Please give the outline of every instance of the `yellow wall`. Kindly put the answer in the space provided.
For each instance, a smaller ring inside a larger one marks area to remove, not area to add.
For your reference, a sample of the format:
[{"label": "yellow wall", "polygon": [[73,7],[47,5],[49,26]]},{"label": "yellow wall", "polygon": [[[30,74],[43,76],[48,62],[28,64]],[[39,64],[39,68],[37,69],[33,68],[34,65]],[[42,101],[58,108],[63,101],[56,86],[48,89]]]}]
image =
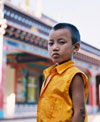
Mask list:
[{"label": "yellow wall", "polygon": [[10,93],[14,93],[14,89],[15,75],[15,69],[13,68],[9,65],[7,65],[6,68],[6,72],[5,85],[4,92],[5,90],[4,95],[4,100],[6,103],[7,97],[8,96],[12,94]]},{"label": "yellow wall", "polygon": [[15,69],[13,68],[9,65],[7,65],[6,68],[6,75],[5,80],[4,95],[4,116],[6,117],[10,117],[11,116],[12,117],[14,113],[15,105],[15,97],[14,90],[15,76]]}]

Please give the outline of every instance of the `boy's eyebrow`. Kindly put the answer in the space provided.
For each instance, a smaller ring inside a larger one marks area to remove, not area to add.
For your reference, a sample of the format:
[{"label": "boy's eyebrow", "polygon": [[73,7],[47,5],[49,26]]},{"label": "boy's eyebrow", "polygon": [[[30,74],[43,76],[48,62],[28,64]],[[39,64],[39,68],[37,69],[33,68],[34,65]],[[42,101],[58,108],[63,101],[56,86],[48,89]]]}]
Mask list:
[{"label": "boy's eyebrow", "polygon": [[53,39],[49,39],[48,41],[53,41]]},{"label": "boy's eyebrow", "polygon": [[63,38],[58,38],[58,41],[62,40],[66,40]]},{"label": "boy's eyebrow", "polygon": [[65,38],[63,38],[58,38],[58,40],[61,40]]}]

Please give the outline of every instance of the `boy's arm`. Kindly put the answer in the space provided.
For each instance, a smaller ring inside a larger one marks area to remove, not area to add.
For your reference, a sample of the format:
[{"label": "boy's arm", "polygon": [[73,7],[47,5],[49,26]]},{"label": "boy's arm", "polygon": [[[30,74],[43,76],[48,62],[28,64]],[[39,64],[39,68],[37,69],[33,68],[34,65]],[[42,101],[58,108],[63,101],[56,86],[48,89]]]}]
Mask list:
[{"label": "boy's arm", "polygon": [[73,108],[74,113],[73,114],[72,122],[84,122],[85,118],[85,96],[84,92],[85,94],[84,89],[84,82],[82,78],[81,74],[76,74],[76,75],[73,79],[71,84],[71,88],[70,86],[72,100]]}]

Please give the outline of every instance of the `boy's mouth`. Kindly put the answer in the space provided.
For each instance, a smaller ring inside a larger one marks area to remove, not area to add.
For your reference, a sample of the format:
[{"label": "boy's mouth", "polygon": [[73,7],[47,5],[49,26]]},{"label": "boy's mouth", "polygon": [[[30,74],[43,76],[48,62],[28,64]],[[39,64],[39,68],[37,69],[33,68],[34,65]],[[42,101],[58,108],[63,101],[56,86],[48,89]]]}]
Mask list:
[{"label": "boy's mouth", "polygon": [[57,53],[53,53],[52,56],[54,58],[58,58],[59,56],[59,54]]}]

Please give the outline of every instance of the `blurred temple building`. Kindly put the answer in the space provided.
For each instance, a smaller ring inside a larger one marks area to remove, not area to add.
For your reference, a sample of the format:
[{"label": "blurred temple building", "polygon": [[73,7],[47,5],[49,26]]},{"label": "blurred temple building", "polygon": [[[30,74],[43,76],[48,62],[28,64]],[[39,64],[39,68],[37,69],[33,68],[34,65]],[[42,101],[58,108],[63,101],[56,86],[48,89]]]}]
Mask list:
[{"label": "blurred temple building", "polygon": [[[7,118],[32,116],[36,115],[37,108],[37,104],[39,96],[42,83],[44,78],[43,77],[42,71],[46,68],[53,64],[53,63],[50,58],[47,51],[47,45],[48,35],[52,26],[56,24],[57,22],[46,16],[42,14],[39,17],[33,14],[33,15],[28,12],[20,7],[16,6],[10,2],[9,1],[5,1],[0,3],[0,11],[3,15],[1,19],[0,17],[0,22],[4,19],[5,20],[6,18],[6,23],[1,22],[0,29],[3,28],[4,33],[3,34],[0,30],[0,118]],[[87,105],[88,111],[88,113],[96,113],[100,108],[100,50],[82,41],[81,44],[81,48],[80,50],[74,57],[75,64],[84,72],[86,73],[89,79],[89,92]],[[6,26],[7,24],[7,27],[3,27]]]}]

